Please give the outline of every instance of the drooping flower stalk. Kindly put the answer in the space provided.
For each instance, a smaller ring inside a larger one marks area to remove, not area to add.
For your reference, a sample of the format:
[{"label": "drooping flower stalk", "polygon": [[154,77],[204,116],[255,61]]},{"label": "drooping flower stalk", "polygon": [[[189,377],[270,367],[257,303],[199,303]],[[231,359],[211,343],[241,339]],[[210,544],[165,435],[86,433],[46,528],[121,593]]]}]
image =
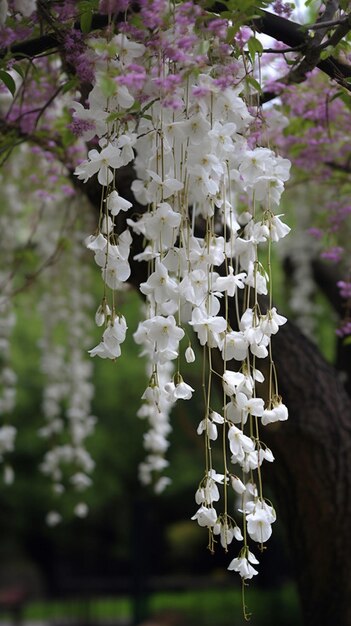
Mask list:
[{"label": "drooping flower stalk", "polygon": [[[168,447],[169,409],[177,399],[190,399],[194,391],[182,378],[183,353],[189,361],[195,357],[188,347],[182,348],[183,341],[192,329],[203,349],[204,414],[196,431],[205,438],[205,472],[194,497],[199,508],[192,518],[209,530],[209,547],[212,551],[218,534],[225,551],[234,538],[244,545],[228,567],[239,572],[244,581],[257,573],[253,566],[259,562],[249,549],[249,539],[261,545],[269,539],[276,512],[265,498],[261,464],[273,461],[273,455],[261,439],[260,426],[287,418],[287,409],[280,399],[270,342],[286,319],[277,313],[271,298],[271,245],[287,235],[289,229],[275,213],[291,164],[264,145],[255,146],[250,137],[256,122],[245,101],[249,69],[236,49],[227,44],[227,21],[214,19],[193,3],[167,5],[162,2],[143,2],[135,31],[131,20],[122,25],[120,34],[90,41],[94,53],[95,81],[85,109],[76,103],[74,120],[89,120],[89,136],[97,135],[98,145],[76,169],[76,175],[85,182],[95,173],[102,188],[101,217],[97,232],[85,241],[101,270],[105,286],[96,322],[104,328],[101,342],[89,354],[112,359],[119,357],[127,328],[126,320],[118,311],[118,291],[130,276],[129,258],[133,232],[144,237],[145,250],[134,258],[148,265],[148,279],[139,286],[146,300],[145,317],[133,337],[150,361],[149,379],[140,415],[149,417],[151,429],[144,437],[148,456],[140,471],[145,484],[168,465],[164,455]],[[117,234],[114,221],[121,211],[128,211],[132,204],[120,196],[115,185],[115,171],[133,161],[136,176],[131,188],[137,201],[146,208],[143,214],[127,220],[128,229]],[[214,386],[221,379],[223,387],[223,412],[214,409]],[[261,398],[258,385],[265,381],[259,362],[268,357],[267,396]],[[242,531],[234,519],[234,494],[241,495]],[[221,473],[214,466],[217,441],[223,448]],[[222,370],[216,371],[213,358],[219,351],[223,357]],[[156,482],[158,491],[169,482],[166,476]],[[262,305],[262,297],[267,297],[268,305]],[[173,378],[168,364],[173,363]]]},{"label": "drooping flower stalk", "polygon": [[[16,402],[16,389],[17,377],[11,361],[11,337],[16,321],[16,314],[13,301],[10,296],[13,289],[14,275],[13,267],[15,259],[16,241],[14,235],[21,211],[20,205],[16,196],[16,191],[13,187],[8,191],[12,192],[8,200],[12,216],[11,221],[3,213],[0,217],[0,293],[0,373],[0,463],[4,462],[3,481],[7,484],[12,484],[14,477],[14,471],[8,460],[9,453],[13,452],[17,431],[11,420],[11,416],[14,410]],[[5,184],[5,177],[0,174],[0,183],[4,190]]]},{"label": "drooping flower stalk", "polygon": [[[96,419],[91,413],[91,403],[94,392],[94,388],[91,381],[93,370],[91,362],[84,355],[89,339],[89,323],[92,301],[87,288],[90,281],[89,268],[83,263],[82,232],[71,225],[78,220],[78,205],[73,198],[67,206],[63,231],[50,229],[44,236],[44,223],[41,228],[41,237],[39,246],[44,257],[57,245],[56,238],[65,239],[66,254],[61,256],[53,265],[48,268],[44,277],[45,287],[39,307],[42,317],[44,332],[40,342],[41,354],[41,367],[45,381],[42,406],[45,424],[39,431],[40,436],[47,440],[49,448],[45,455],[40,468],[52,481],[54,493],[58,499],[68,488],[77,493],[74,513],[83,518],[87,513],[87,507],[81,495],[92,483],[91,475],[95,464],[86,446],[86,440],[94,431]],[[56,509],[48,513],[46,522],[50,525],[56,525],[61,519],[60,506],[58,501]],[[58,211],[54,205],[46,210]],[[63,332],[66,339],[64,343],[60,340]],[[45,224],[53,224],[49,219]]]}]

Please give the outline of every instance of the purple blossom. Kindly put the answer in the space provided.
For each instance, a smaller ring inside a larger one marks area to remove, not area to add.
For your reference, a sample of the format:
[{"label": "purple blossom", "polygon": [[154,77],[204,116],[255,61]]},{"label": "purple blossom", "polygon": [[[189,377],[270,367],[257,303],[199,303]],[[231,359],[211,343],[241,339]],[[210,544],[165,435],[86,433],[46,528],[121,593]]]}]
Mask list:
[{"label": "purple blossom", "polygon": [[31,36],[33,32],[33,28],[28,26],[24,26],[21,24],[15,28],[5,27],[0,28],[0,33],[1,47],[4,48],[10,47],[13,43],[27,39]]},{"label": "purple blossom", "polygon": [[249,27],[245,26],[241,26],[235,36],[235,42],[239,47],[240,49],[244,48],[245,45],[250,38],[252,34],[252,30]]},{"label": "purple blossom", "polygon": [[143,87],[147,78],[145,68],[136,64],[130,64],[127,68],[127,73],[123,75],[116,77],[116,83],[124,85],[132,89],[141,90]]},{"label": "purple blossom", "polygon": [[144,26],[152,30],[156,29],[162,26],[164,17],[167,13],[167,6],[165,0],[140,0],[139,4],[141,8],[140,13]]},{"label": "purple blossom", "polygon": [[160,77],[154,79],[154,81],[155,85],[165,92],[168,93],[174,93],[175,89],[178,87],[182,80],[182,77],[179,75],[171,74],[164,78],[160,78]]},{"label": "purple blossom", "polygon": [[349,319],[347,319],[343,321],[341,325],[336,331],[336,335],[340,337],[341,338],[346,336],[351,335],[351,320]]},{"label": "purple blossom", "polygon": [[209,31],[213,33],[213,34],[221,39],[225,39],[227,35],[227,32],[228,24],[226,20],[218,18],[219,19],[214,19],[208,22],[207,26]]},{"label": "purple blossom", "polygon": [[275,1],[272,6],[274,12],[281,16],[288,18],[291,16],[293,10],[292,5],[291,3],[286,2],[282,2],[282,0],[275,0]]},{"label": "purple blossom", "polygon": [[177,39],[177,46],[181,49],[186,51],[191,50],[192,50],[194,46],[197,41],[197,39],[196,35],[187,35]]},{"label": "purple blossom", "polygon": [[338,288],[339,286],[340,296],[345,299],[350,299],[351,297],[351,282],[343,281],[339,281],[338,280],[337,284]]},{"label": "purple blossom", "polygon": [[60,188],[63,194],[68,197],[72,197],[72,196],[76,195],[76,191],[69,185],[65,184],[60,186]]},{"label": "purple blossom", "polygon": [[343,248],[339,246],[334,246],[336,247],[332,247],[327,250],[323,251],[320,256],[324,259],[336,263],[340,261],[343,254],[344,250]]},{"label": "purple blossom", "polygon": [[77,16],[76,15],[77,3],[73,0],[66,0],[62,3],[55,3],[55,10],[57,15],[61,22],[69,20]]},{"label": "purple blossom", "polygon": [[184,101],[179,97],[175,95],[171,96],[169,96],[161,101],[164,107],[170,108],[174,110],[181,110],[184,106]]},{"label": "purple blossom", "polygon": [[82,120],[75,117],[69,125],[68,123],[68,127],[76,137],[80,137],[90,130],[95,130],[95,125],[93,122],[89,122],[89,120]]},{"label": "purple blossom", "polygon": [[207,97],[211,92],[208,86],[197,86],[192,89],[192,95],[195,97]]},{"label": "purple blossom", "polygon": [[323,237],[323,233],[321,229],[314,227],[312,227],[307,230],[307,233],[314,238],[318,240],[319,240]]},{"label": "purple blossom", "polygon": [[54,200],[54,195],[52,194],[48,191],[44,189],[39,189],[35,191],[38,198],[49,201]]}]

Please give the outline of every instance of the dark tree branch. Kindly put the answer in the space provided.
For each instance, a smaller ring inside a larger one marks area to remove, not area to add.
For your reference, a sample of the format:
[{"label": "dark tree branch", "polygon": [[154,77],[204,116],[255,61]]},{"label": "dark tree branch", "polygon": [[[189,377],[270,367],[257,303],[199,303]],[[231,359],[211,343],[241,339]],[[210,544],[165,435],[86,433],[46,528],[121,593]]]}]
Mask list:
[{"label": "dark tree branch", "polygon": [[[308,27],[267,12],[264,10],[262,16],[254,20],[253,25],[255,29],[285,44],[291,48],[299,48],[303,51],[304,57],[297,67],[292,70],[288,75],[281,78],[278,82],[286,84],[304,82],[306,73],[317,67],[331,78],[351,92],[351,86],[346,80],[351,74],[351,66],[341,62],[332,56],[327,59],[321,60],[320,58],[321,50],[319,46],[313,47],[313,40],[317,41],[316,36],[312,38],[308,34]],[[277,96],[277,93],[267,92],[262,99],[265,102]]]},{"label": "dark tree branch", "polygon": [[[51,52],[56,52],[62,43],[64,31],[63,29],[62,34],[52,33],[15,44],[7,48],[0,49],[0,59],[4,58],[8,55],[14,59],[20,60],[26,57],[32,59],[44,53]],[[108,23],[107,16],[97,14],[93,16],[91,28],[92,31],[104,28]],[[74,29],[81,32],[81,27],[79,22],[75,22]]]},{"label": "dark tree branch", "polygon": [[351,29],[351,14],[348,14],[345,19],[334,32],[331,36],[326,42],[321,45],[321,49],[329,46],[335,47],[350,31]]},{"label": "dark tree branch", "polygon": [[[256,30],[284,43],[291,48],[299,48],[307,50],[315,38],[311,38],[308,34],[308,27],[268,12],[263,11],[261,16],[253,20],[252,24]],[[327,59],[320,60],[319,55],[311,54],[305,58],[303,67],[290,78],[291,81],[300,82],[305,79],[305,73],[316,66],[347,89],[351,90],[351,86],[344,80],[351,76],[351,66],[341,62],[331,56]],[[53,33],[37,38],[22,42],[5,49],[0,49],[0,59],[9,54],[11,58],[18,59],[25,57],[34,58],[43,53],[56,51],[62,43],[62,37]],[[97,14],[93,16],[91,31],[107,26],[107,16]],[[335,34],[341,29],[350,30],[348,19],[346,28],[346,22],[341,24],[334,34],[335,38],[340,36]],[[326,10],[323,16],[329,17],[331,10]],[[74,28],[80,31],[80,23],[76,22]],[[122,14],[116,17],[116,21],[123,18]],[[270,99],[266,96],[265,100]]]}]

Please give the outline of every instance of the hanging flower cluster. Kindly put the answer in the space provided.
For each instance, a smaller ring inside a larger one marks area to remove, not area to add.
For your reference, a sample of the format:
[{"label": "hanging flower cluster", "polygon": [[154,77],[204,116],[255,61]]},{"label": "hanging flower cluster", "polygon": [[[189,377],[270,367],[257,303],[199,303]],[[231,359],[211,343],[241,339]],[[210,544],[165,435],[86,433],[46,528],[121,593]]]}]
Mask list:
[{"label": "hanging flower cluster", "polygon": [[[127,329],[126,319],[118,312],[117,292],[129,278],[131,246],[135,235],[141,235],[145,243],[143,251],[133,258],[145,265],[146,280],[139,285],[146,302],[146,315],[133,336],[150,362],[150,381],[143,395],[144,404],[141,412],[151,423],[144,440],[148,455],[140,471],[144,483],[167,466],[164,456],[168,446],[169,409],[177,399],[190,399],[194,391],[181,375],[182,358],[193,363],[195,356],[189,337],[193,330],[203,351],[204,414],[196,431],[204,438],[206,466],[194,499],[199,507],[193,518],[209,531],[209,548],[213,549],[217,534],[225,551],[234,538],[244,544],[229,566],[245,580],[256,574],[257,559],[248,548],[248,537],[262,545],[270,536],[276,512],[264,496],[261,475],[262,462],[273,462],[273,454],[260,439],[259,426],[288,419],[287,410],[279,395],[271,351],[271,338],[286,321],[272,305],[270,287],[270,247],[290,231],[276,212],[291,164],[265,146],[253,147],[250,139],[254,116],[244,101],[249,90],[247,62],[228,43],[228,23],[208,14],[191,2],[173,5],[157,0],[142,2],[139,14],[120,26],[120,33],[90,40],[96,79],[85,106],[74,103],[74,122],[88,142],[96,137],[97,143],[74,173],[85,183],[95,174],[102,188],[99,230],[85,240],[87,247],[93,252],[105,285],[103,298],[96,315],[96,323],[103,328],[101,342],[90,351],[91,356],[114,359],[120,356]],[[119,217],[131,209],[132,203],[120,195],[116,183],[116,170],[132,163],[137,174],[131,188],[142,211],[127,218],[127,228],[118,233]],[[230,493],[239,495],[243,520],[241,529],[231,516]],[[223,411],[213,409],[213,386],[219,382],[223,390]],[[222,441],[222,469],[213,467],[215,441]],[[268,356],[269,363],[267,381],[260,367],[260,362]],[[158,484],[158,491],[169,481],[165,476]],[[221,354],[221,367],[215,367],[216,354]],[[173,362],[173,377],[167,367]]]},{"label": "hanging flower cluster", "polygon": [[[12,266],[14,262],[16,243],[13,236],[13,232],[16,227],[20,212],[20,206],[16,201],[16,190],[12,185],[9,201],[12,214],[12,220],[8,220],[4,214],[0,216],[0,257],[1,261],[0,280],[0,288],[1,292],[0,301],[0,463],[5,462],[3,476],[5,484],[12,484],[14,477],[13,467],[8,463],[8,456],[13,450],[18,429],[11,423],[11,415],[15,407],[16,397],[17,376],[11,362],[11,348],[10,343],[12,334],[16,321],[16,315],[13,301],[10,296],[13,286],[13,270]],[[0,183],[4,188],[6,178],[0,174]]]},{"label": "hanging flower cluster", "polygon": [[[52,227],[57,211],[57,203],[46,204],[46,211],[54,213],[51,218],[41,222],[38,237],[38,251],[44,259],[49,258],[57,245],[57,239],[66,239],[66,251],[47,269],[43,279],[45,287],[38,307],[42,317],[43,333],[39,343],[41,354],[41,369],[44,376],[42,411],[45,423],[39,430],[39,435],[48,442],[48,448],[40,467],[41,471],[51,479],[56,501],[56,509],[48,513],[46,520],[51,527],[61,521],[59,497],[68,490],[73,494],[74,514],[83,518],[89,511],[82,494],[92,485],[92,474],[95,464],[86,445],[86,439],[94,433],[96,419],[91,413],[91,403],[94,393],[92,381],[93,370],[91,362],[86,359],[85,349],[89,340],[90,317],[92,302],[91,296],[87,288],[90,282],[90,272],[84,261],[84,250],[81,245],[83,237],[77,223],[78,204],[74,199],[67,203],[63,229]],[[55,221],[63,220],[61,215]],[[62,343],[63,333],[66,339]]]}]

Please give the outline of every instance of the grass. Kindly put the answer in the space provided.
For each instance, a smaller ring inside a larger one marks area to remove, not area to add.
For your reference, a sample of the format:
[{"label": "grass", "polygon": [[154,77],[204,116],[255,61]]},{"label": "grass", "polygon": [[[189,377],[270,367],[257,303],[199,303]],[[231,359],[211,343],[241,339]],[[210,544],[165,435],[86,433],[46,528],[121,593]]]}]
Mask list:
[{"label": "grass", "polygon": [[[241,626],[245,623],[242,614],[241,593],[239,589],[210,589],[191,591],[155,593],[145,600],[151,614],[160,613],[170,611],[178,612],[183,615],[185,623],[190,626]],[[115,623],[133,623],[133,614],[135,614],[135,606],[130,598],[126,597],[116,598],[84,598],[56,601],[50,600],[32,602],[25,607],[23,614],[23,621],[31,620],[40,622],[53,621],[57,623],[59,619],[67,623],[99,624],[104,622]],[[300,626],[301,622],[296,591],[292,585],[286,585],[280,589],[274,590],[262,590],[250,588],[246,591],[246,602],[252,615],[250,622],[251,626],[270,626],[275,623],[281,626]]]}]

